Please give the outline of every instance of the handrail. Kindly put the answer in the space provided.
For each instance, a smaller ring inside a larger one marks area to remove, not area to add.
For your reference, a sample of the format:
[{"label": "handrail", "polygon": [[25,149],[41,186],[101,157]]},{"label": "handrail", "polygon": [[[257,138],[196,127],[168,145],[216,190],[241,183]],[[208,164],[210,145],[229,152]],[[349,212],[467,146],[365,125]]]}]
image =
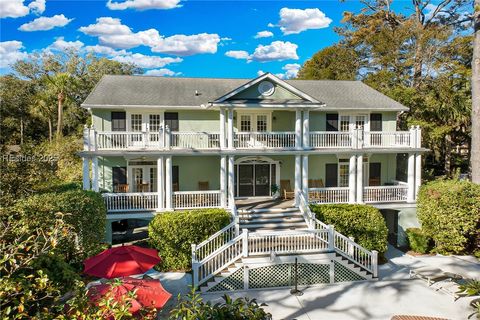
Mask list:
[{"label": "handrail", "polygon": [[192,260],[201,260],[208,256],[224,245],[230,241],[236,236],[235,229],[236,224],[234,220],[232,222],[197,245],[192,244]]}]

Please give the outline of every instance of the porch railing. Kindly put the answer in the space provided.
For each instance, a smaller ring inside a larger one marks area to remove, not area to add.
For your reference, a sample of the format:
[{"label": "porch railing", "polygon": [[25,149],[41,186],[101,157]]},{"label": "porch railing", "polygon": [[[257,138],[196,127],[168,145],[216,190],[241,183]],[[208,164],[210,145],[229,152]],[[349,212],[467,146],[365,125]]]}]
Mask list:
[{"label": "porch railing", "polygon": [[160,140],[160,136],[158,132],[96,132],[95,135],[96,148],[106,150],[119,150],[133,148],[161,148]]},{"label": "porch railing", "polygon": [[205,208],[220,207],[221,205],[220,201],[221,195],[221,190],[212,190],[210,191],[179,191],[173,192],[173,205],[175,209],[201,208]]},{"label": "porch railing", "polygon": [[171,138],[170,144],[172,148],[187,149],[216,149],[220,148],[220,133],[202,132],[171,132]]},{"label": "porch railing", "polygon": [[102,194],[106,206],[107,212],[112,213],[118,212],[143,211],[152,211],[157,209],[158,203],[158,193],[154,192],[146,192],[144,193],[106,193]]},{"label": "porch railing", "polygon": [[319,131],[310,132],[310,147],[315,148],[352,148],[352,140],[353,136],[352,132],[336,132],[324,131],[326,132]]},{"label": "porch railing", "polygon": [[234,136],[234,144],[235,148],[243,149],[250,148],[295,148],[295,132],[236,132]]},{"label": "porch railing", "polygon": [[366,203],[391,202],[401,202],[407,200],[408,185],[404,184],[398,184],[400,185],[388,186],[370,186],[364,187],[363,198]]},{"label": "porch railing", "polygon": [[384,132],[386,131],[378,132],[371,132],[365,131],[363,141],[365,147],[370,148],[378,148],[401,147],[410,147],[412,142],[412,136],[411,132]]},{"label": "porch railing", "polygon": [[349,199],[349,187],[329,187],[327,188],[309,188],[308,190],[309,194],[308,198],[310,203],[348,203]]}]

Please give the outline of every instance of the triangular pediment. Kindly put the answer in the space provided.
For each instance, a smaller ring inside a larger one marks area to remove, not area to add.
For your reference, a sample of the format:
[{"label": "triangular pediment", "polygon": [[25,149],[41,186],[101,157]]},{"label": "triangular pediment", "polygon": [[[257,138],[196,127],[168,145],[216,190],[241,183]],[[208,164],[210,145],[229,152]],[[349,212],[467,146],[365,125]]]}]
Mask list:
[{"label": "triangular pediment", "polygon": [[239,102],[243,103],[256,102],[263,103],[265,102],[270,103],[274,102],[281,103],[319,103],[317,100],[270,73],[266,73],[250,81],[215,100],[214,103],[232,103]]}]

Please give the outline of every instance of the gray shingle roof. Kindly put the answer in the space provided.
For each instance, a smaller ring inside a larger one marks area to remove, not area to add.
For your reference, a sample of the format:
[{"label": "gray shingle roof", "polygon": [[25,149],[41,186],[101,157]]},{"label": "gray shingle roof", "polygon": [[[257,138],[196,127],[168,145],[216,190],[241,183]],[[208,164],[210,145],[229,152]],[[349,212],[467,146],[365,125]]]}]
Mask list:
[{"label": "gray shingle roof", "polygon": [[[250,79],[196,78],[168,78],[164,77],[107,75],[102,78],[81,106],[94,108],[122,106],[165,106],[188,107],[198,107],[214,100],[252,80]],[[351,109],[404,111],[408,108],[359,81],[313,80],[287,80],[286,82],[316,99],[326,104],[325,110]]]}]

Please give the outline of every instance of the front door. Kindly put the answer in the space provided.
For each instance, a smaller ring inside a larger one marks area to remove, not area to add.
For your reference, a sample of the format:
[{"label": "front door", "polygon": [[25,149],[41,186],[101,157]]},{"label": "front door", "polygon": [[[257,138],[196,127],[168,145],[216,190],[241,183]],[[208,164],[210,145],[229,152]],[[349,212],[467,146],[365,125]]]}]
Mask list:
[{"label": "front door", "polygon": [[271,166],[275,166],[270,164],[238,164],[238,170],[237,195],[240,197],[263,196],[270,196],[270,191],[272,182],[271,171]]},{"label": "front door", "polygon": [[129,183],[131,192],[157,192],[157,167],[152,165],[141,166],[139,165],[135,165],[133,166],[129,166]]},{"label": "front door", "polygon": [[270,186],[270,165],[266,164],[256,164],[255,167],[255,186],[254,190],[255,196],[269,196]]}]

